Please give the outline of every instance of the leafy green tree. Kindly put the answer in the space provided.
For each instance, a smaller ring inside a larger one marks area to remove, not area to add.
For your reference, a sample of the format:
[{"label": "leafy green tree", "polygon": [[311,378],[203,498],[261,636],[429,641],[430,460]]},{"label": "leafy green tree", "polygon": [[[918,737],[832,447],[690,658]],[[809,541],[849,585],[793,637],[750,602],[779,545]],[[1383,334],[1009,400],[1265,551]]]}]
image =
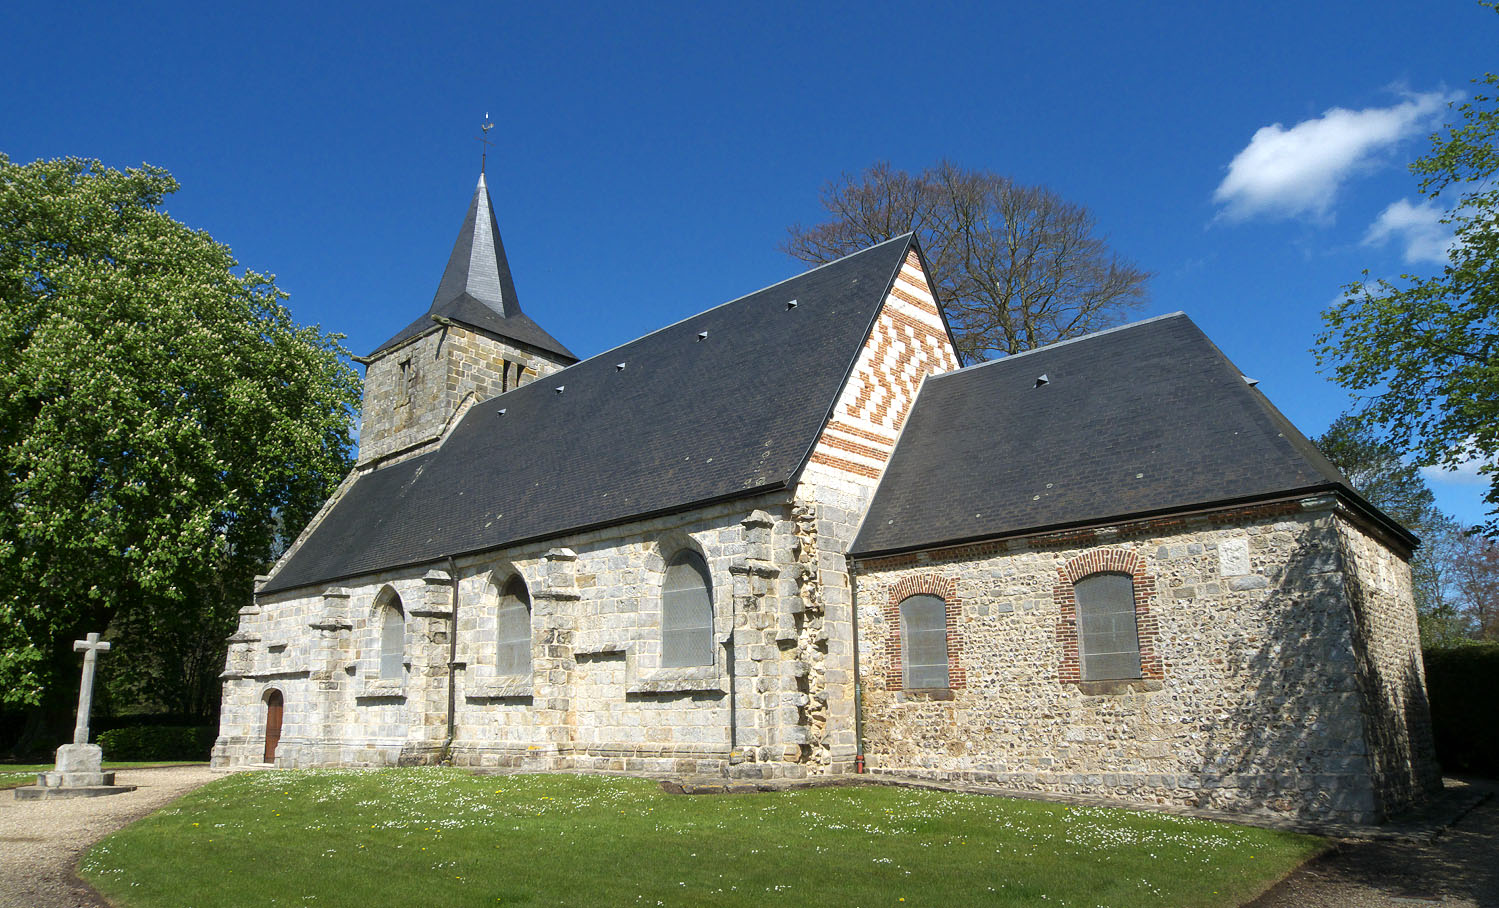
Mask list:
[{"label": "leafy green tree", "polygon": [[126,694],[192,712],[216,701],[223,642],[238,607],[251,601],[253,576],[269,563],[280,520],[291,533],[304,525],[350,466],[350,417],[358,402],[359,382],[337,337],[293,322],[271,277],[239,269],[228,248],[170,218],[159,206],[179,186],[166,170],[150,166],[119,171],[77,157],[19,165],[0,154],[0,395],[0,704],[56,705],[64,711],[76,683],[76,659],[69,644],[79,633],[111,627],[118,643],[104,664]]},{"label": "leafy green tree", "polygon": [[1422,542],[1411,558],[1413,590],[1424,643],[1441,646],[1499,637],[1499,543],[1441,511],[1418,466],[1405,460],[1395,445],[1376,436],[1356,418],[1343,414],[1314,443],[1338,467],[1363,497],[1416,534]]},{"label": "leafy green tree", "polygon": [[1355,417],[1345,414],[1338,417],[1314,443],[1325,456],[1336,465],[1364,498],[1418,535],[1431,525],[1434,518],[1441,516],[1435,504],[1435,498],[1417,465],[1406,462],[1396,445],[1376,436]]},{"label": "leafy green tree", "polygon": [[1461,530],[1457,522],[1436,507],[1435,498],[1417,465],[1405,461],[1396,445],[1378,437],[1355,418],[1345,413],[1333,422],[1326,432],[1312,441],[1349,480],[1357,492],[1374,505],[1422,539],[1422,544],[1413,554],[1411,561],[1413,593],[1425,636],[1429,625],[1433,630],[1455,616],[1447,595],[1445,580],[1455,535]]},{"label": "leafy green tree", "polygon": [[933,271],[934,288],[950,319],[961,356],[971,363],[1075,337],[1120,323],[1145,303],[1149,275],[1110,251],[1089,211],[1042,186],[1026,186],[989,171],[967,170],[945,161],[914,176],[880,162],[857,176],[846,175],[824,187],[821,200],[831,219],[813,227],[793,226],[781,250],[804,262],[824,263],[913,230],[918,234]]},{"label": "leafy green tree", "polygon": [[1456,468],[1477,458],[1480,472],[1490,477],[1488,531],[1499,529],[1499,334],[1499,139],[1499,75],[1490,74],[1474,82],[1480,89],[1456,110],[1458,120],[1433,137],[1432,151],[1411,165],[1424,195],[1448,204],[1444,221],[1455,233],[1449,262],[1437,276],[1402,275],[1398,281],[1362,279],[1345,287],[1345,299],[1324,313],[1326,327],[1315,347],[1320,363],[1332,365],[1336,381],[1365,399],[1358,417],[1364,427],[1378,428],[1423,464]]}]

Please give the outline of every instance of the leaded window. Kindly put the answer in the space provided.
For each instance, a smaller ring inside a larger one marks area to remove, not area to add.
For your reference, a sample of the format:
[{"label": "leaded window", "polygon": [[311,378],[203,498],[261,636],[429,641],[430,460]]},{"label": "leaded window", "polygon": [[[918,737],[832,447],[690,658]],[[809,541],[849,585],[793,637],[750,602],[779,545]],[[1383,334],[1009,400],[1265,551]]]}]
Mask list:
[{"label": "leaded window", "polygon": [[499,600],[497,614],[497,645],[496,674],[501,675],[525,675],[531,672],[532,662],[531,604],[526,586],[519,576],[512,576],[504,587]]},{"label": "leaded window", "polygon": [[404,678],[404,616],[399,597],[393,594],[381,610],[380,665],[380,679],[385,680],[400,680]]},{"label": "leaded window", "polygon": [[920,593],[904,599],[900,604],[903,679],[906,689],[944,689],[949,687],[949,659],[947,629],[947,604],[941,597]]},{"label": "leaded window", "polygon": [[712,597],[707,565],[697,553],[687,550],[677,554],[667,566],[662,595],[662,667],[687,667],[713,664],[712,639]]},{"label": "leaded window", "polygon": [[1134,598],[1133,577],[1122,573],[1099,573],[1082,578],[1074,584],[1082,681],[1133,679],[1141,677],[1140,650]]}]

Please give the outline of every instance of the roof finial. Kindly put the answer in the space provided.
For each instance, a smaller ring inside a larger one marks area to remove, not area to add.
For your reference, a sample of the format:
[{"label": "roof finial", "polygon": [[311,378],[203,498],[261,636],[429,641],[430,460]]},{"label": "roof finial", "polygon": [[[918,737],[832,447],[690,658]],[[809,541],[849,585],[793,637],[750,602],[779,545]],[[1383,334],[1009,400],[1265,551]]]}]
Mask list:
[{"label": "roof finial", "polygon": [[481,144],[481,174],[484,173],[487,154],[487,147],[495,144],[487,139],[487,134],[494,126],[486,111],[484,123],[481,126],[481,136],[477,137]]}]

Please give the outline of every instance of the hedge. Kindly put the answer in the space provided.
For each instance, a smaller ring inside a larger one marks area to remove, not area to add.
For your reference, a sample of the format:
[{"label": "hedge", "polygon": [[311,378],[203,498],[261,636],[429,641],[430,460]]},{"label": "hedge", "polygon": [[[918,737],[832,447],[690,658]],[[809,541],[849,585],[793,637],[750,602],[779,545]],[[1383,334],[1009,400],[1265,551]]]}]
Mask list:
[{"label": "hedge", "polygon": [[1499,777],[1499,724],[1494,718],[1499,707],[1499,642],[1427,650],[1423,653],[1437,757],[1446,772]]},{"label": "hedge", "polygon": [[145,761],[208,760],[218,729],[213,726],[142,725],[101,731],[95,741],[102,747],[105,759],[113,761]]}]

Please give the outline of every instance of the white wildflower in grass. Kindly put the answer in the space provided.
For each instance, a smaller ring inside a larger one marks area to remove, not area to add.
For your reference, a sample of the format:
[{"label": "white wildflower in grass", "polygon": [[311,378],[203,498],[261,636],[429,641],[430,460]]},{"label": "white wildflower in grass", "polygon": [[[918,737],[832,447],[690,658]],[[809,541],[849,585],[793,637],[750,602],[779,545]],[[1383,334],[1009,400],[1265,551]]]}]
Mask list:
[{"label": "white wildflower in grass", "polygon": [[[1265,880],[1307,852],[1306,840],[1204,821],[928,791],[868,787],[684,798],[664,795],[653,782],[629,778],[531,774],[477,777],[456,769],[276,771],[215,782],[89,853],[79,867],[100,888],[175,872],[172,884],[201,877],[203,891],[223,891],[223,900],[199,908],[226,908],[315,893],[321,906],[358,908],[391,903],[464,903],[475,884],[495,893],[499,904],[593,905],[600,891],[636,893],[638,903],[752,905],[789,899],[837,904],[890,904],[892,889],[919,904],[964,904],[983,899],[998,905],[1170,904],[1199,899],[1205,883],[1224,893],[1220,904],[1231,905],[1244,875]],[[279,853],[333,856],[297,885],[274,874]],[[419,884],[388,873],[399,852],[428,858]],[[172,904],[132,888],[130,904],[150,908]]]}]

